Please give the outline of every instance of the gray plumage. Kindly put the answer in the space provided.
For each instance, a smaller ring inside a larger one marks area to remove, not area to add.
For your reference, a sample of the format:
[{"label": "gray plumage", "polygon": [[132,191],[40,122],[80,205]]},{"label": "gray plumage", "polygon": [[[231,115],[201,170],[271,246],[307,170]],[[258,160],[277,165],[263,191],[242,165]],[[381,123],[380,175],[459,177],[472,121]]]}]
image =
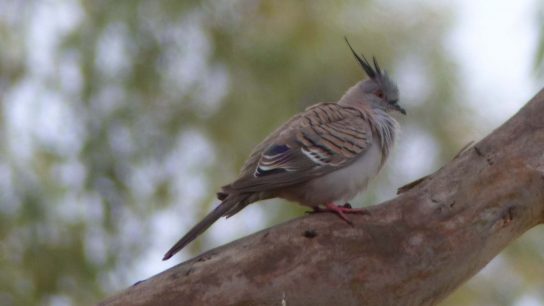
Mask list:
[{"label": "gray plumage", "polygon": [[[392,111],[405,112],[398,104],[398,88],[381,68],[373,57],[373,68],[367,60],[356,53],[348,42],[349,47],[369,78],[354,85],[343,95],[337,103],[323,103],[317,104],[296,115],[277,129],[255,148],[242,168],[239,178],[230,184],[223,186],[217,197],[223,202],[195,226],[166,253],[163,260],[168,259],[197,237],[219,218],[223,216],[230,217],[251,203],[261,200],[278,197],[293,201],[317,209],[322,205],[330,209],[331,205],[344,203],[366,188],[368,181],[378,173],[385,161],[394,143],[399,123],[388,113]],[[341,210],[331,209],[343,218],[342,212],[350,212],[350,208]]]}]

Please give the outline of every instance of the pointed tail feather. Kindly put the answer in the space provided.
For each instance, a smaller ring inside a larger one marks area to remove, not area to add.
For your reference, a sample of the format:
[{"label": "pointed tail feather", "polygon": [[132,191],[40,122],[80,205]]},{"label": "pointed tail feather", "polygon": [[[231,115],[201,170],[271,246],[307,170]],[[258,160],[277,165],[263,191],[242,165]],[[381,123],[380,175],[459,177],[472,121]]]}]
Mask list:
[{"label": "pointed tail feather", "polygon": [[198,223],[186,234],[164,255],[163,260],[166,260],[170,258],[182,249],[210,227],[213,223],[233,209],[244,200],[244,197],[230,195],[225,197],[224,201],[212,211],[202,220]]}]

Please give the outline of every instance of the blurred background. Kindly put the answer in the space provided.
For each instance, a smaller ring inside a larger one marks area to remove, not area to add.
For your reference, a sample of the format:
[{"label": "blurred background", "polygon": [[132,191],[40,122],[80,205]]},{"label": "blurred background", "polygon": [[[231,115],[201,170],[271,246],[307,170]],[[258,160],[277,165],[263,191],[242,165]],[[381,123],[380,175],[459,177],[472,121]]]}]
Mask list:
[{"label": "blurred background", "polygon": [[[232,180],[253,146],[284,120],[312,103],[336,100],[363,75],[342,38],[347,35],[356,49],[368,56],[375,55],[398,83],[408,116],[399,118],[403,131],[389,163],[367,191],[352,202],[357,206],[370,205],[394,197],[396,188],[438,169],[470,141],[481,139],[511,116],[543,86],[544,6],[539,0],[462,1],[288,1],[177,1],[0,0],[0,305],[79,305],[92,303],[208,249],[301,215],[304,209],[275,199],[251,206],[229,220],[222,220],[172,260],[162,263],[161,256],[184,232],[218,203],[213,197],[219,186]],[[530,230],[493,260],[488,266],[445,301],[442,305],[544,305],[544,228]]]}]

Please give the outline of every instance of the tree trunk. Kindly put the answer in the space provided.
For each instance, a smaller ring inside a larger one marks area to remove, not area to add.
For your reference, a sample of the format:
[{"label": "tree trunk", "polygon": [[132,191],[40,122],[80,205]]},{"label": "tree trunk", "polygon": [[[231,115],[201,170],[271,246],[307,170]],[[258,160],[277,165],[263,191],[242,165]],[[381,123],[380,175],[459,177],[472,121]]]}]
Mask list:
[{"label": "tree trunk", "polygon": [[332,214],[316,214],[302,217],[257,233],[212,250],[141,282],[104,301],[100,305],[365,305],[435,305],[481,269],[509,243],[534,226],[544,222],[544,89],[512,118],[482,141],[462,152],[440,170],[403,189],[402,193],[394,199],[370,208],[370,215],[349,215],[355,226],[350,226]]}]

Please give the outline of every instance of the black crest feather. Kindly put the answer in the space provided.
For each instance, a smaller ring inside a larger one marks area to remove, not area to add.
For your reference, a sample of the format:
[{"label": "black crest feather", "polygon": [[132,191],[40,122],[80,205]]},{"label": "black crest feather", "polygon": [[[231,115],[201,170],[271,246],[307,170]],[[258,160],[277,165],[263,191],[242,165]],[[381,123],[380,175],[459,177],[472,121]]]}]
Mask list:
[{"label": "black crest feather", "polygon": [[372,67],[370,63],[368,61],[362,53],[360,57],[352,47],[347,38],[348,37],[344,37],[347,44],[350,49],[357,60],[358,61],[365,72],[371,79],[379,79],[383,75],[381,70],[377,62],[375,57],[373,57],[373,61],[374,67]]}]

